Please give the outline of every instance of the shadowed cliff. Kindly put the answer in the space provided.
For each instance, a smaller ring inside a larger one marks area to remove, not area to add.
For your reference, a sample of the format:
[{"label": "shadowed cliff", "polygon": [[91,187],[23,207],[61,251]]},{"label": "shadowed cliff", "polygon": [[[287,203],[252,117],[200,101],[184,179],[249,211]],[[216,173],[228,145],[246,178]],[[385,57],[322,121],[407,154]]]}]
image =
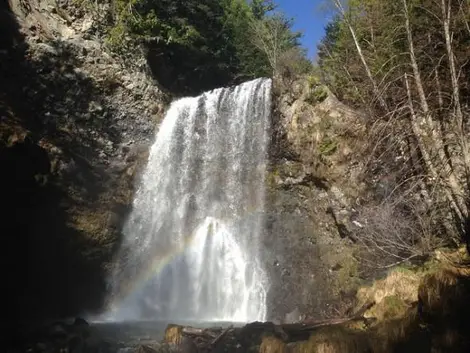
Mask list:
[{"label": "shadowed cliff", "polygon": [[42,20],[26,3],[14,2],[16,15],[20,14],[23,22],[22,26],[30,38],[27,42],[8,2],[2,2],[0,13],[0,74],[2,78],[0,82],[0,193],[2,197],[3,211],[0,232],[2,239],[2,252],[0,267],[5,289],[7,309],[1,321],[51,318],[83,314],[99,310],[103,307],[106,288],[106,268],[119,244],[120,230],[132,198],[134,179],[138,167],[145,159],[146,148],[153,136],[152,115],[159,112],[159,101],[147,103],[146,97],[156,94],[149,90],[144,95],[138,86],[135,90],[145,102],[137,106],[135,97],[124,86],[122,76],[114,75],[113,81],[102,81],[98,75],[102,73],[112,77],[114,66],[105,61],[108,71],[93,64],[98,49],[93,42],[83,40],[78,35],[72,40],[61,40],[60,33],[54,29],[43,28],[30,24]]}]

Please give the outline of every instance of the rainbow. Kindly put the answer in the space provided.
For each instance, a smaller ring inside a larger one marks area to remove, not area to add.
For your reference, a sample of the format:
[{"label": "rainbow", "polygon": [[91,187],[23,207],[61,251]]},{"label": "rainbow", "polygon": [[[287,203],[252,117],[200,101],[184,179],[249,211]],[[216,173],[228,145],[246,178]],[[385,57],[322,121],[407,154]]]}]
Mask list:
[{"label": "rainbow", "polygon": [[[105,313],[111,313],[118,309],[122,303],[126,301],[131,295],[140,290],[148,283],[148,281],[160,273],[177,258],[185,253],[187,249],[191,246],[204,222],[201,223],[190,235],[184,238],[184,242],[172,249],[165,249],[165,254],[158,253],[153,256],[152,260],[146,263],[145,267],[141,268],[138,276],[136,276],[121,286],[119,293],[110,300],[105,309]],[[217,233],[212,231],[215,222],[219,222],[226,225],[231,223],[234,221],[228,217],[221,219],[210,217],[206,218],[206,222],[209,222],[208,229],[209,235],[212,236]],[[243,219],[256,212],[252,209],[246,212],[239,219]]]},{"label": "rainbow", "polygon": [[195,233],[188,237],[187,237],[183,243],[177,247],[171,249],[164,254],[158,254],[154,255],[151,261],[147,263],[147,265],[139,271],[139,275],[134,278],[121,287],[120,292],[117,297],[112,298],[112,300],[108,305],[107,310],[112,312],[114,308],[116,308],[136,291],[142,289],[148,282],[152,278],[164,270],[166,266],[172,263],[174,259],[183,254],[193,241],[195,237]]},{"label": "rainbow", "polygon": [[[174,259],[183,254],[191,245],[196,237],[201,226],[200,224],[189,236],[184,237],[184,241],[178,246],[169,250],[165,248],[165,254],[155,254],[150,262],[148,262],[146,266],[139,271],[139,275],[121,287],[119,293],[116,297],[111,298],[111,302],[107,305],[106,312],[113,312],[123,302],[132,295],[132,294],[141,289],[148,283],[148,281],[157,275],[165,269],[165,267],[172,263]],[[213,227],[215,222],[221,222],[221,220],[209,217],[205,219],[208,223],[208,231],[210,236],[214,236]]]}]

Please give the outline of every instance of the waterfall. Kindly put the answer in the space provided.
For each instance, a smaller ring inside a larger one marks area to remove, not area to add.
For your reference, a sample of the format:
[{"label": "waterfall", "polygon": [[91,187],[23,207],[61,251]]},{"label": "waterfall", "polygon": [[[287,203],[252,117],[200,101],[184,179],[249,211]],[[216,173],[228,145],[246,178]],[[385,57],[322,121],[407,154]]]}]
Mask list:
[{"label": "waterfall", "polygon": [[160,127],[153,145],[128,219],[123,230],[123,239],[110,283],[111,301],[109,317],[115,320],[182,320],[246,322],[265,319],[267,278],[260,263],[260,234],[263,226],[264,188],[271,103],[271,80],[258,79],[232,88],[217,89],[195,97],[180,99],[172,103]]}]

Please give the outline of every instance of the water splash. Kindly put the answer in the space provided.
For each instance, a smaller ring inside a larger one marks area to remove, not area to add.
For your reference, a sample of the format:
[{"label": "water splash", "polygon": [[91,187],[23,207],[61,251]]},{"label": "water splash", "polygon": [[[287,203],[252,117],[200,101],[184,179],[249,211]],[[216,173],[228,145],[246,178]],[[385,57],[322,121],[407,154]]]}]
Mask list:
[{"label": "water splash", "polygon": [[133,203],[133,208],[124,228],[124,238],[111,281],[111,306],[106,318],[116,320],[169,319],[174,320],[223,321],[244,322],[265,319],[267,278],[259,262],[259,238],[263,221],[264,189],[271,97],[271,80],[259,79],[231,88],[218,89],[194,98],[183,98],[172,104],[160,128],[150,154],[148,163]]}]

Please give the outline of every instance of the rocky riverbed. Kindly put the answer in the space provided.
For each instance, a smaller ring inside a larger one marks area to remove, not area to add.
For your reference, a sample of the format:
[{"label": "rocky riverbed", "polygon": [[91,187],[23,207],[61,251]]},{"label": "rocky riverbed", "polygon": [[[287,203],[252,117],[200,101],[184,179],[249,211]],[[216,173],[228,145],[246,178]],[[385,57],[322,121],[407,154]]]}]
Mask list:
[{"label": "rocky riverbed", "polygon": [[46,323],[39,325],[3,326],[1,346],[6,353],[174,353],[319,353],[444,353],[448,352],[467,353],[470,347],[468,318],[470,314],[468,303],[470,292],[470,273],[466,251],[462,249],[456,252],[440,251],[423,266],[398,268],[389,272],[385,278],[360,289],[356,295],[358,305],[344,317],[324,320],[304,320],[294,323],[255,322],[244,325],[234,325],[230,323],[207,323],[181,322],[177,325],[161,322],[89,323],[79,318]]},{"label": "rocky riverbed", "polygon": [[[88,322],[81,318],[69,319],[38,325],[25,326],[19,329],[15,327],[13,331],[7,332],[3,345],[6,349],[5,353],[54,353],[58,352],[65,353],[114,353],[139,352],[192,352],[183,349],[181,345],[165,341],[165,332],[168,326],[167,322],[152,321],[130,322]],[[212,323],[180,322],[181,325],[190,325],[201,329],[216,326],[223,330],[234,325],[230,323]]]},{"label": "rocky riverbed", "polygon": [[153,347],[159,347],[167,324],[158,322],[146,323],[89,323],[82,319],[78,318],[70,321],[60,321],[34,327],[25,327],[10,334],[6,342],[7,352],[36,352],[40,353],[65,352],[83,353],[87,352],[112,353],[133,351],[142,345]]}]

